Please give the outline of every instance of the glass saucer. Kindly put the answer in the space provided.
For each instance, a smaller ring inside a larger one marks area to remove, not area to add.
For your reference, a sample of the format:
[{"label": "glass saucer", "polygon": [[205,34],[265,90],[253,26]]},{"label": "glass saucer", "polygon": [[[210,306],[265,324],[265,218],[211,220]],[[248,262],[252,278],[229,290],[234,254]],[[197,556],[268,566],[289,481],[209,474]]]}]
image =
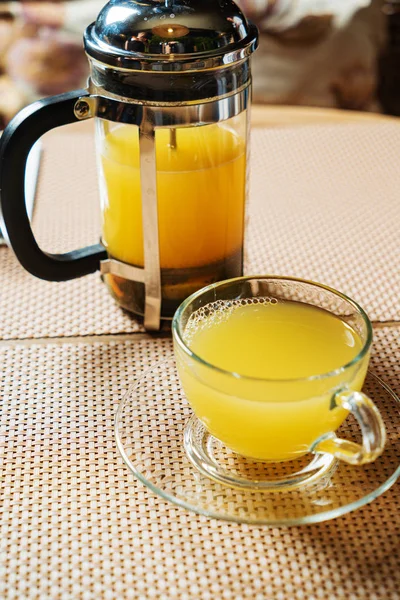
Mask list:
[{"label": "glass saucer", "polygon": [[[242,523],[263,524],[272,526],[314,523],[334,518],[356,509],[373,500],[393,485],[400,473],[400,451],[398,441],[400,422],[400,400],[375,374],[368,372],[363,390],[374,400],[382,415],[387,431],[387,442],[384,452],[375,462],[359,467],[351,466],[322,455],[311,455],[286,463],[265,463],[240,457],[204,431],[190,409],[181,387],[173,358],[156,364],[140,376],[121,401],[116,415],[115,430],[117,445],[124,461],[136,477],[155,493],[177,505],[206,516]],[[204,444],[213,451],[216,464],[228,478],[213,478],[201,467],[201,449]],[[360,431],[353,417],[349,416],[339,430],[339,436],[360,442]],[[192,440],[197,435],[200,442],[197,446],[199,461],[191,455],[188,437]],[[244,483],[234,487],[229,484],[229,472],[239,477]],[[293,480],[293,485],[279,486],[279,480]]]}]

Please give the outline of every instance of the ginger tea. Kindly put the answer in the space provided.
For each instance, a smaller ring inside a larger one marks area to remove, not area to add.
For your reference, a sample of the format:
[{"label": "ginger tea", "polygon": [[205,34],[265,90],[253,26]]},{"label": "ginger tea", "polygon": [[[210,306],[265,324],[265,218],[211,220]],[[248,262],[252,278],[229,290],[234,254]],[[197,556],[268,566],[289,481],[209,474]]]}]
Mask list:
[{"label": "ginger tea", "polygon": [[[368,356],[342,370],[356,358],[362,348],[361,337],[348,322],[323,309],[298,302],[259,298],[247,300],[220,301],[200,309],[189,317],[184,333],[184,341],[199,358],[217,368],[211,369],[200,362],[196,365],[176,346],[178,370],[185,393],[198,418],[203,422],[209,431],[233,450],[245,456],[267,460],[287,460],[306,453],[319,436],[328,431],[335,431],[347,416],[347,411],[334,405],[334,391],[344,386],[360,391],[366,374]],[[320,376],[337,370],[336,375],[328,378]]]},{"label": "ginger tea", "polygon": [[[229,124],[177,128],[175,145],[171,145],[170,129],[157,129],[155,138],[156,156],[159,242],[163,302],[162,311],[163,316],[172,316],[180,302],[196,290],[213,282],[242,275],[245,200],[246,194],[246,140]],[[147,182],[141,182],[140,172],[139,136],[137,127],[130,125],[120,125],[104,133],[100,145],[100,165],[103,181],[102,190],[103,242],[110,256],[116,259],[138,267],[144,267],[141,189]],[[143,312],[143,285],[107,275],[107,281],[120,304],[135,312]]]}]

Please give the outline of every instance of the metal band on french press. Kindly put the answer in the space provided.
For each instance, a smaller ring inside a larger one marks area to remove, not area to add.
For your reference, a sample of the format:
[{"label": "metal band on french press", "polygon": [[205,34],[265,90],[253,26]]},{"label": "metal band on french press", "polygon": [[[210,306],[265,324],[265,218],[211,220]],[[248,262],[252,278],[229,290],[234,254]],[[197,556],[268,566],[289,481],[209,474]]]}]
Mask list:
[{"label": "metal band on french press", "polygon": [[[213,99],[194,105],[177,106],[165,105],[148,105],[134,101],[128,98],[118,99],[110,95],[100,95],[97,90],[88,97],[77,101],[75,108],[78,118],[83,119],[95,116],[109,121],[137,125],[139,128],[143,120],[143,111],[146,107],[146,114],[156,127],[178,127],[194,125],[205,125],[223,121],[238,115],[248,107],[249,101],[249,83],[237,93]],[[106,93],[102,89],[100,93]]]}]

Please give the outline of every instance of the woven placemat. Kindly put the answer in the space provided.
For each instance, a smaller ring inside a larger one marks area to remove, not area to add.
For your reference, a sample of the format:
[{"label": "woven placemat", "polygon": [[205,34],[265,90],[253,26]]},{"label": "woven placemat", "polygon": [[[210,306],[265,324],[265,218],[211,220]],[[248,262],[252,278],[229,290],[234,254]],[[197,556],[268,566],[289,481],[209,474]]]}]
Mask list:
[{"label": "woven placemat", "polygon": [[[377,124],[323,125],[281,129],[257,129],[253,132],[246,272],[295,275],[327,283],[349,294],[363,305],[375,321],[400,320],[400,240],[398,191],[400,187],[400,172],[397,161],[400,154],[400,126],[395,122]],[[120,310],[109,296],[98,274],[63,283],[51,283],[38,280],[23,271],[7,248],[0,248],[1,291],[0,296],[0,339],[70,336],[141,331],[139,324]],[[40,176],[38,201],[33,227],[44,250],[59,252],[98,242],[100,227],[94,144],[90,133],[52,135],[44,141],[43,163]]]},{"label": "woven placemat", "polygon": [[[0,463],[0,597],[5,600],[147,600],[153,598],[159,600],[271,600],[398,600],[400,584],[400,507],[397,484],[374,502],[353,513],[319,525],[287,528],[271,528],[233,524],[200,517],[162,501],[137,482],[119,457],[114,440],[113,422],[117,405],[128,385],[140,372],[155,362],[170,355],[170,340],[145,338],[105,340],[82,341],[78,343],[20,342],[0,345],[1,364],[0,387],[1,402]],[[400,327],[376,330],[372,368],[400,393]]]}]

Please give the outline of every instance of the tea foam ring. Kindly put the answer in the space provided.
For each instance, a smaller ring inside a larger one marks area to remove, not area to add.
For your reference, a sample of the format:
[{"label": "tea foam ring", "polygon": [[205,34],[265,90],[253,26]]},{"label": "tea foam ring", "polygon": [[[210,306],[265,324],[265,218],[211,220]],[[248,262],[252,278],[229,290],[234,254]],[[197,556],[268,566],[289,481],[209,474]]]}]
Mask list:
[{"label": "tea foam ring", "polygon": [[184,341],[188,346],[192,342],[194,334],[202,330],[226,321],[238,308],[248,305],[256,304],[269,305],[273,305],[278,304],[278,299],[269,297],[256,297],[252,298],[243,298],[228,300],[217,300],[201,307],[191,314],[186,325],[183,336]]}]

